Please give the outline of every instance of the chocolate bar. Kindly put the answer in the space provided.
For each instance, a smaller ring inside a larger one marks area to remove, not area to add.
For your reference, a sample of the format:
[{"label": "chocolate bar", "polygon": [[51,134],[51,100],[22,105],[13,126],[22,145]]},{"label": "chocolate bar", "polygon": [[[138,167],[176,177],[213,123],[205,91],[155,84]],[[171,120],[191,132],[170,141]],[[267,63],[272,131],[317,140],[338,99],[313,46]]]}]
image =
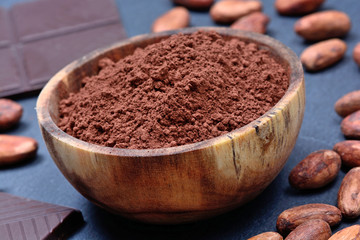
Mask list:
[{"label": "chocolate bar", "polygon": [[52,75],[71,62],[96,49],[118,41],[126,37],[124,30],[119,19],[117,8],[113,0],[76,0],[38,0],[14,5],[10,10],[0,9],[0,97],[33,90],[43,87]]},{"label": "chocolate bar", "polygon": [[3,240],[22,239],[27,240],[50,239],[65,239],[69,236],[79,227],[83,224],[83,218],[81,212],[74,209],[28,199],[17,197],[6,193],[0,192],[0,238]]}]

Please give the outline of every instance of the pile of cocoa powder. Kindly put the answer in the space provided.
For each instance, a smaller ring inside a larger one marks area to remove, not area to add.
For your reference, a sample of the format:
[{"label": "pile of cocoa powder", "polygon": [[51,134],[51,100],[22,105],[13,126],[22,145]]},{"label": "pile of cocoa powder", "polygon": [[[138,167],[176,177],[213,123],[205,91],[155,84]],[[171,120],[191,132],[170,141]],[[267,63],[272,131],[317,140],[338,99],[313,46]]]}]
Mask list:
[{"label": "pile of cocoa powder", "polygon": [[137,49],[133,54],[115,63],[107,58],[99,61],[100,70],[98,75],[82,78],[83,87],[76,93],[71,93],[67,99],[62,99],[59,106],[60,118],[58,125],[63,131],[83,141],[111,147],[135,149],[149,149],[182,145],[197,142],[219,136],[249,123],[262,115],[278,102],[288,88],[289,78],[287,70],[277,62],[268,50],[260,49],[255,43],[246,43],[238,39],[225,39],[217,33],[200,31],[190,35],[178,34],[143,49]]}]

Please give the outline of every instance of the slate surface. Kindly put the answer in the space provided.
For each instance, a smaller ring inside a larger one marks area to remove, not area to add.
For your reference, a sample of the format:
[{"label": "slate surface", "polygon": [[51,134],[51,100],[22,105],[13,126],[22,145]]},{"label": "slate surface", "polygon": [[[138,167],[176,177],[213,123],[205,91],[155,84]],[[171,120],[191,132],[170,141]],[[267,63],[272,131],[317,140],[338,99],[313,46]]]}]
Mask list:
[{"label": "slate surface", "polygon": [[[342,169],[337,179],[329,186],[319,191],[311,191],[303,193],[292,189],[287,182],[287,178],[290,171],[300,160],[313,151],[320,149],[331,149],[336,142],[344,140],[339,127],[341,120],[333,110],[333,105],[339,97],[349,92],[360,88],[360,71],[353,61],[351,56],[353,47],[360,39],[359,29],[360,25],[360,1],[346,0],[342,1],[328,0],[321,9],[336,9],[344,11],[350,15],[353,23],[351,32],[345,39],[348,45],[348,50],[343,61],[331,68],[318,73],[305,73],[307,101],[305,115],[301,131],[296,145],[285,167],[271,185],[256,199],[243,207],[222,216],[212,219],[192,224],[177,226],[154,226],[132,222],[108,213],[92,204],[75,191],[58,170],[48,154],[37,125],[36,114],[34,109],[38,92],[31,95],[18,96],[14,98],[26,108],[19,127],[7,133],[19,135],[31,136],[39,140],[40,146],[37,158],[32,162],[17,167],[0,170],[0,190],[13,194],[52,203],[73,207],[81,210],[87,223],[70,239],[246,239],[256,234],[266,231],[274,231],[277,215],[289,207],[307,203],[326,203],[335,205],[337,192],[346,169]],[[169,0],[118,0],[117,3],[128,37],[149,32],[152,21],[158,16],[173,7]],[[299,55],[308,44],[295,34],[292,30],[293,25],[298,17],[284,17],[278,16],[273,7],[273,0],[264,0],[264,12],[270,16],[272,20],[269,26],[269,35],[279,40],[290,47]],[[214,25],[209,16],[206,12],[191,12],[191,26],[210,26]],[[2,0],[0,4],[6,7],[21,0]],[[360,223],[359,219],[354,222],[343,222],[334,232],[351,224]]]}]

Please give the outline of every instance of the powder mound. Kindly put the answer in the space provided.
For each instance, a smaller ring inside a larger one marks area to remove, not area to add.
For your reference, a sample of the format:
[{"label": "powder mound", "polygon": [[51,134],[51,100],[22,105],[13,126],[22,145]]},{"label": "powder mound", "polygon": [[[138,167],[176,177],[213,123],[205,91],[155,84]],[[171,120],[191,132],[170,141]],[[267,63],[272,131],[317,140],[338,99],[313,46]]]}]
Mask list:
[{"label": "powder mound", "polygon": [[273,58],[268,50],[260,49],[255,43],[246,43],[238,39],[225,39],[217,33],[200,31],[190,35],[178,34],[143,49],[137,49],[133,54],[116,62],[106,58],[99,61],[99,74],[82,79],[82,87],[79,92],[73,93],[66,99],[62,99],[59,106],[60,118],[58,125],[65,132],[84,141],[110,147],[136,149],[149,149],[182,145],[197,142],[219,136],[249,123],[262,115],[278,102],[288,88],[289,80],[287,71]]}]

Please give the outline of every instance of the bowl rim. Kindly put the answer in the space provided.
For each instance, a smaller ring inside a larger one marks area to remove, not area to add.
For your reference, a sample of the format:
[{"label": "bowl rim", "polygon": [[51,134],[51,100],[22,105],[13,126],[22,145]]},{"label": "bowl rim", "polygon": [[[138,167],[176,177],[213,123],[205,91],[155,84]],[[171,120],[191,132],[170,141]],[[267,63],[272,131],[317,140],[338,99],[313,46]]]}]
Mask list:
[{"label": "bowl rim", "polygon": [[[74,61],[63,68],[51,78],[42,90],[38,98],[36,106],[37,115],[40,127],[41,127],[54,138],[64,143],[75,146],[89,152],[94,152],[107,155],[130,157],[152,157],[174,155],[186,152],[198,150],[210,147],[221,142],[226,142],[230,144],[233,139],[251,131],[258,131],[258,126],[268,123],[271,119],[270,115],[275,115],[281,112],[294,97],[296,97],[298,91],[304,83],[304,74],[301,62],[295,53],[288,47],[279,41],[269,36],[257,33],[227,28],[228,27],[192,27],[183,29],[154,33],[144,34],[136,36],[117,42],[106,47],[97,49]],[[59,128],[51,118],[49,110],[49,99],[52,91],[56,91],[58,83],[69,73],[80,67],[84,64],[115,48],[119,48],[131,43],[136,44],[148,39],[163,37],[167,37],[177,33],[190,34],[199,30],[206,31],[215,31],[221,35],[231,37],[237,37],[243,40],[252,42],[269,47],[284,61],[288,64],[291,72],[289,82],[289,86],[285,93],[279,101],[263,115],[242,127],[234,130],[223,135],[198,142],[173,147],[149,149],[132,149],[108,147],[86,142],[76,138],[66,133]]]}]

